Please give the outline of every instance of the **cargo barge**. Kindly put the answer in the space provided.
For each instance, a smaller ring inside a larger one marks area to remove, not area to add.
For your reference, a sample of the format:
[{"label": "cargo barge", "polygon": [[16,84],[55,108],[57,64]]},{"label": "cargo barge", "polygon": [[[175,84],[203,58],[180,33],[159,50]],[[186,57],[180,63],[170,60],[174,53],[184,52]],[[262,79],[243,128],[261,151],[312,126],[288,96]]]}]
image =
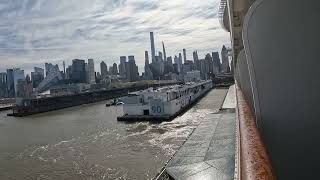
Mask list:
[{"label": "cargo barge", "polygon": [[211,90],[213,85],[211,80],[207,80],[209,81],[194,82],[181,85],[168,86],[155,89],[151,88],[141,91],[130,93],[129,96],[123,99],[124,103],[123,108],[124,115],[117,118],[120,121],[167,121],[171,120],[176,117],[187,109],[200,98],[206,94],[207,92]]}]

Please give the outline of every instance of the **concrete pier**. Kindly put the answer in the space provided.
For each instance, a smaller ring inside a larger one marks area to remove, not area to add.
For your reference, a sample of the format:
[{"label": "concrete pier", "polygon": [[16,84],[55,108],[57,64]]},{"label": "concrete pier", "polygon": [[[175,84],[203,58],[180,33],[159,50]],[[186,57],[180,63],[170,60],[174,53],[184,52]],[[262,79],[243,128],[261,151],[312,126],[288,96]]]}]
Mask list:
[{"label": "concrete pier", "polygon": [[235,109],[236,105],[235,96],[235,90],[234,86],[231,86],[228,91],[227,97],[219,92],[219,90],[213,90],[202,100],[207,101],[208,108],[215,109],[217,113],[213,113],[206,116],[197,128],[196,128],[188,139],[169,162],[166,167],[162,175],[159,179],[165,179],[162,177],[169,177],[173,179],[234,179],[235,169],[236,135],[236,116]]}]

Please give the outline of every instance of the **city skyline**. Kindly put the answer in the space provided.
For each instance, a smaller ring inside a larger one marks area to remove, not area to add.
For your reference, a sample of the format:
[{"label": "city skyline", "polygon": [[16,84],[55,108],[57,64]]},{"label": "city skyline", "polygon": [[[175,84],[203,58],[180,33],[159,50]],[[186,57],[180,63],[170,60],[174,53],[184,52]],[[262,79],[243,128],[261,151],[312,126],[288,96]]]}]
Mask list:
[{"label": "city skyline", "polygon": [[[153,31],[155,34],[156,53],[162,50],[162,41],[164,41],[166,46],[168,56],[181,53],[184,47],[187,51],[187,59],[192,59],[192,51],[198,50],[199,56],[204,57],[207,52],[219,51],[222,44],[227,44],[229,37],[220,27],[215,9],[217,9],[219,2],[215,0],[193,3],[189,1],[177,1],[173,2],[167,1],[134,1],[130,2],[122,1],[106,1],[103,7],[102,1],[97,1],[97,8],[83,2],[78,3],[70,2],[61,2],[59,12],[48,7],[52,2],[41,3],[40,1],[26,2],[22,8],[13,2],[2,5],[4,13],[0,13],[0,16],[5,20],[0,23],[3,28],[0,28],[0,59],[1,64],[0,71],[14,67],[22,67],[29,75],[34,66],[38,66],[43,67],[43,62],[51,62],[62,67],[62,61],[65,60],[67,64],[71,64],[72,59],[88,59],[93,58],[95,61],[95,71],[99,70],[98,64],[103,61],[110,65],[119,61],[119,57],[123,55],[134,55],[139,68],[139,72],[143,72],[144,62],[144,51],[150,49],[148,32]],[[75,22],[76,14],[72,12],[66,12],[71,5],[75,5],[75,9],[80,8],[86,4],[87,9],[82,11],[84,18]],[[56,18],[57,13],[68,15],[68,18],[60,16]],[[27,23],[23,22],[24,18],[33,22]],[[105,12],[99,12],[99,10],[105,10]],[[70,31],[62,31],[67,28]]]}]

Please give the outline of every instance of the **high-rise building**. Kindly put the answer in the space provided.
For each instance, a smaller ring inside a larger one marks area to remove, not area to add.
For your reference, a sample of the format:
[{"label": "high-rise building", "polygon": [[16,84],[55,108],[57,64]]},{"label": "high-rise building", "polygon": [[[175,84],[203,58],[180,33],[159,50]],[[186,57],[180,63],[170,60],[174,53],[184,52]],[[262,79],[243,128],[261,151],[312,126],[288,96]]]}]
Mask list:
[{"label": "high-rise building", "polygon": [[100,64],[100,70],[102,78],[106,78],[108,74],[108,69],[107,65],[103,60]]},{"label": "high-rise building", "polygon": [[7,73],[3,72],[5,73],[0,73],[0,98],[4,98],[8,97],[7,84]]},{"label": "high-rise building", "polygon": [[112,67],[112,73],[111,71],[112,75],[118,75],[118,67],[116,63],[114,63]]},{"label": "high-rise building", "polygon": [[218,52],[214,52],[213,51],[212,56],[214,67],[214,74],[216,74],[220,73],[221,69],[221,64],[219,56],[219,53]]},{"label": "high-rise building", "polygon": [[14,82],[14,76],[13,69],[7,69],[7,85],[8,97],[11,98],[15,97],[15,93]]},{"label": "high-rise building", "polygon": [[51,72],[54,67],[54,65],[50,63],[45,63],[45,66],[46,76]]},{"label": "high-rise building", "polygon": [[87,72],[88,78],[88,83],[91,84],[95,84],[95,73],[94,64],[94,60],[92,59],[88,59],[88,69],[87,67],[88,74]]},{"label": "high-rise building", "polygon": [[20,68],[17,68],[13,69],[13,76],[14,82],[15,96],[17,96],[18,92],[17,86],[19,81],[25,81],[25,79],[24,70],[21,70]]},{"label": "high-rise building", "polygon": [[162,61],[163,61],[163,55],[161,51],[159,51],[159,60]]},{"label": "high-rise building", "polygon": [[150,38],[151,44],[151,48],[152,62],[155,62],[155,55],[156,57],[155,47],[154,36],[153,32],[150,32]]},{"label": "high-rise building", "polygon": [[163,50],[164,58],[164,62],[165,60],[166,62],[167,58],[165,47],[164,42],[162,42]]},{"label": "high-rise building", "polygon": [[229,73],[230,71],[229,59],[227,47],[226,49],[225,45],[224,44],[221,51],[222,65],[221,72],[224,73]]},{"label": "high-rise building", "polygon": [[83,60],[78,59],[74,59],[72,62],[72,71],[71,76],[72,82],[77,83],[85,83],[86,81],[86,76],[85,65],[85,61]]},{"label": "high-rise building", "polygon": [[148,80],[152,80],[153,78],[153,74],[150,68],[149,59],[148,51],[145,51],[145,61],[144,72],[145,70],[144,75],[144,79]]},{"label": "high-rise building", "polygon": [[128,78],[126,76],[127,73],[126,72],[126,66],[127,58],[126,56],[122,56],[120,57],[119,72],[120,76],[124,79]]},{"label": "high-rise building", "polygon": [[41,82],[42,80],[43,82],[44,76],[44,69],[38,67],[34,67],[34,72],[31,72],[31,77],[33,85],[33,88],[36,88]]},{"label": "high-rise building", "polygon": [[134,56],[128,56],[128,62],[126,64],[127,80],[133,82],[138,80],[139,74],[137,65],[135,64],[135,60]]},{"label": "high-rise building", "polygon": [[186,53],[186,49],[183,49],[183,54],[184,62],[185,64],[187,60]]}]

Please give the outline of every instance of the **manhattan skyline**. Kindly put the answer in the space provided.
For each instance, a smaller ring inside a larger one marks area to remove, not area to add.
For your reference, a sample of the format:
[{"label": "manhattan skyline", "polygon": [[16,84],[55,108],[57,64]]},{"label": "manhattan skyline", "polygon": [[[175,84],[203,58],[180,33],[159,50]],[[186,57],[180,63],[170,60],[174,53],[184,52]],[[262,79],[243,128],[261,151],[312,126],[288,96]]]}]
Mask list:
[{"label": "manhattan skyline", "polygon": [[57,63],[61,66],[64,59],[69,65],[72,59],[78,58],[85,59],[93,58],[97,64],[103,60],[108,64],[119,61],[119,57],[123,55],[135,55],[140,72],[143,72],[144,60],[144,51],[150,49],[148,32],[152,30],[155,34],[155,45],[156,51],[162,51],[162,41],[165,42],[167,53],[171,55],[181,53],[184,47],[187,51],[187,59],[192,59],[192,51],[198,50],[199,56],[203,56],[209,51],[220,51],[222,43],[228,45],[229,37],[220,27],[217,12],[219,1],[215,0],[207,0],[199,2],[178,0],[173,2],[165,0],[159,1],[148,1],[144,0],[134,1],[119,1],[113,0],[88,2],[83,0],[77,1],[59,2],[34,0],[21,2],[13,1],[6,3],[0,3],[0,16],[3,20],[0,24],[0,71],[13,67],[23,67],[27,72],[35,66],[43,66],[44,61]]}]

